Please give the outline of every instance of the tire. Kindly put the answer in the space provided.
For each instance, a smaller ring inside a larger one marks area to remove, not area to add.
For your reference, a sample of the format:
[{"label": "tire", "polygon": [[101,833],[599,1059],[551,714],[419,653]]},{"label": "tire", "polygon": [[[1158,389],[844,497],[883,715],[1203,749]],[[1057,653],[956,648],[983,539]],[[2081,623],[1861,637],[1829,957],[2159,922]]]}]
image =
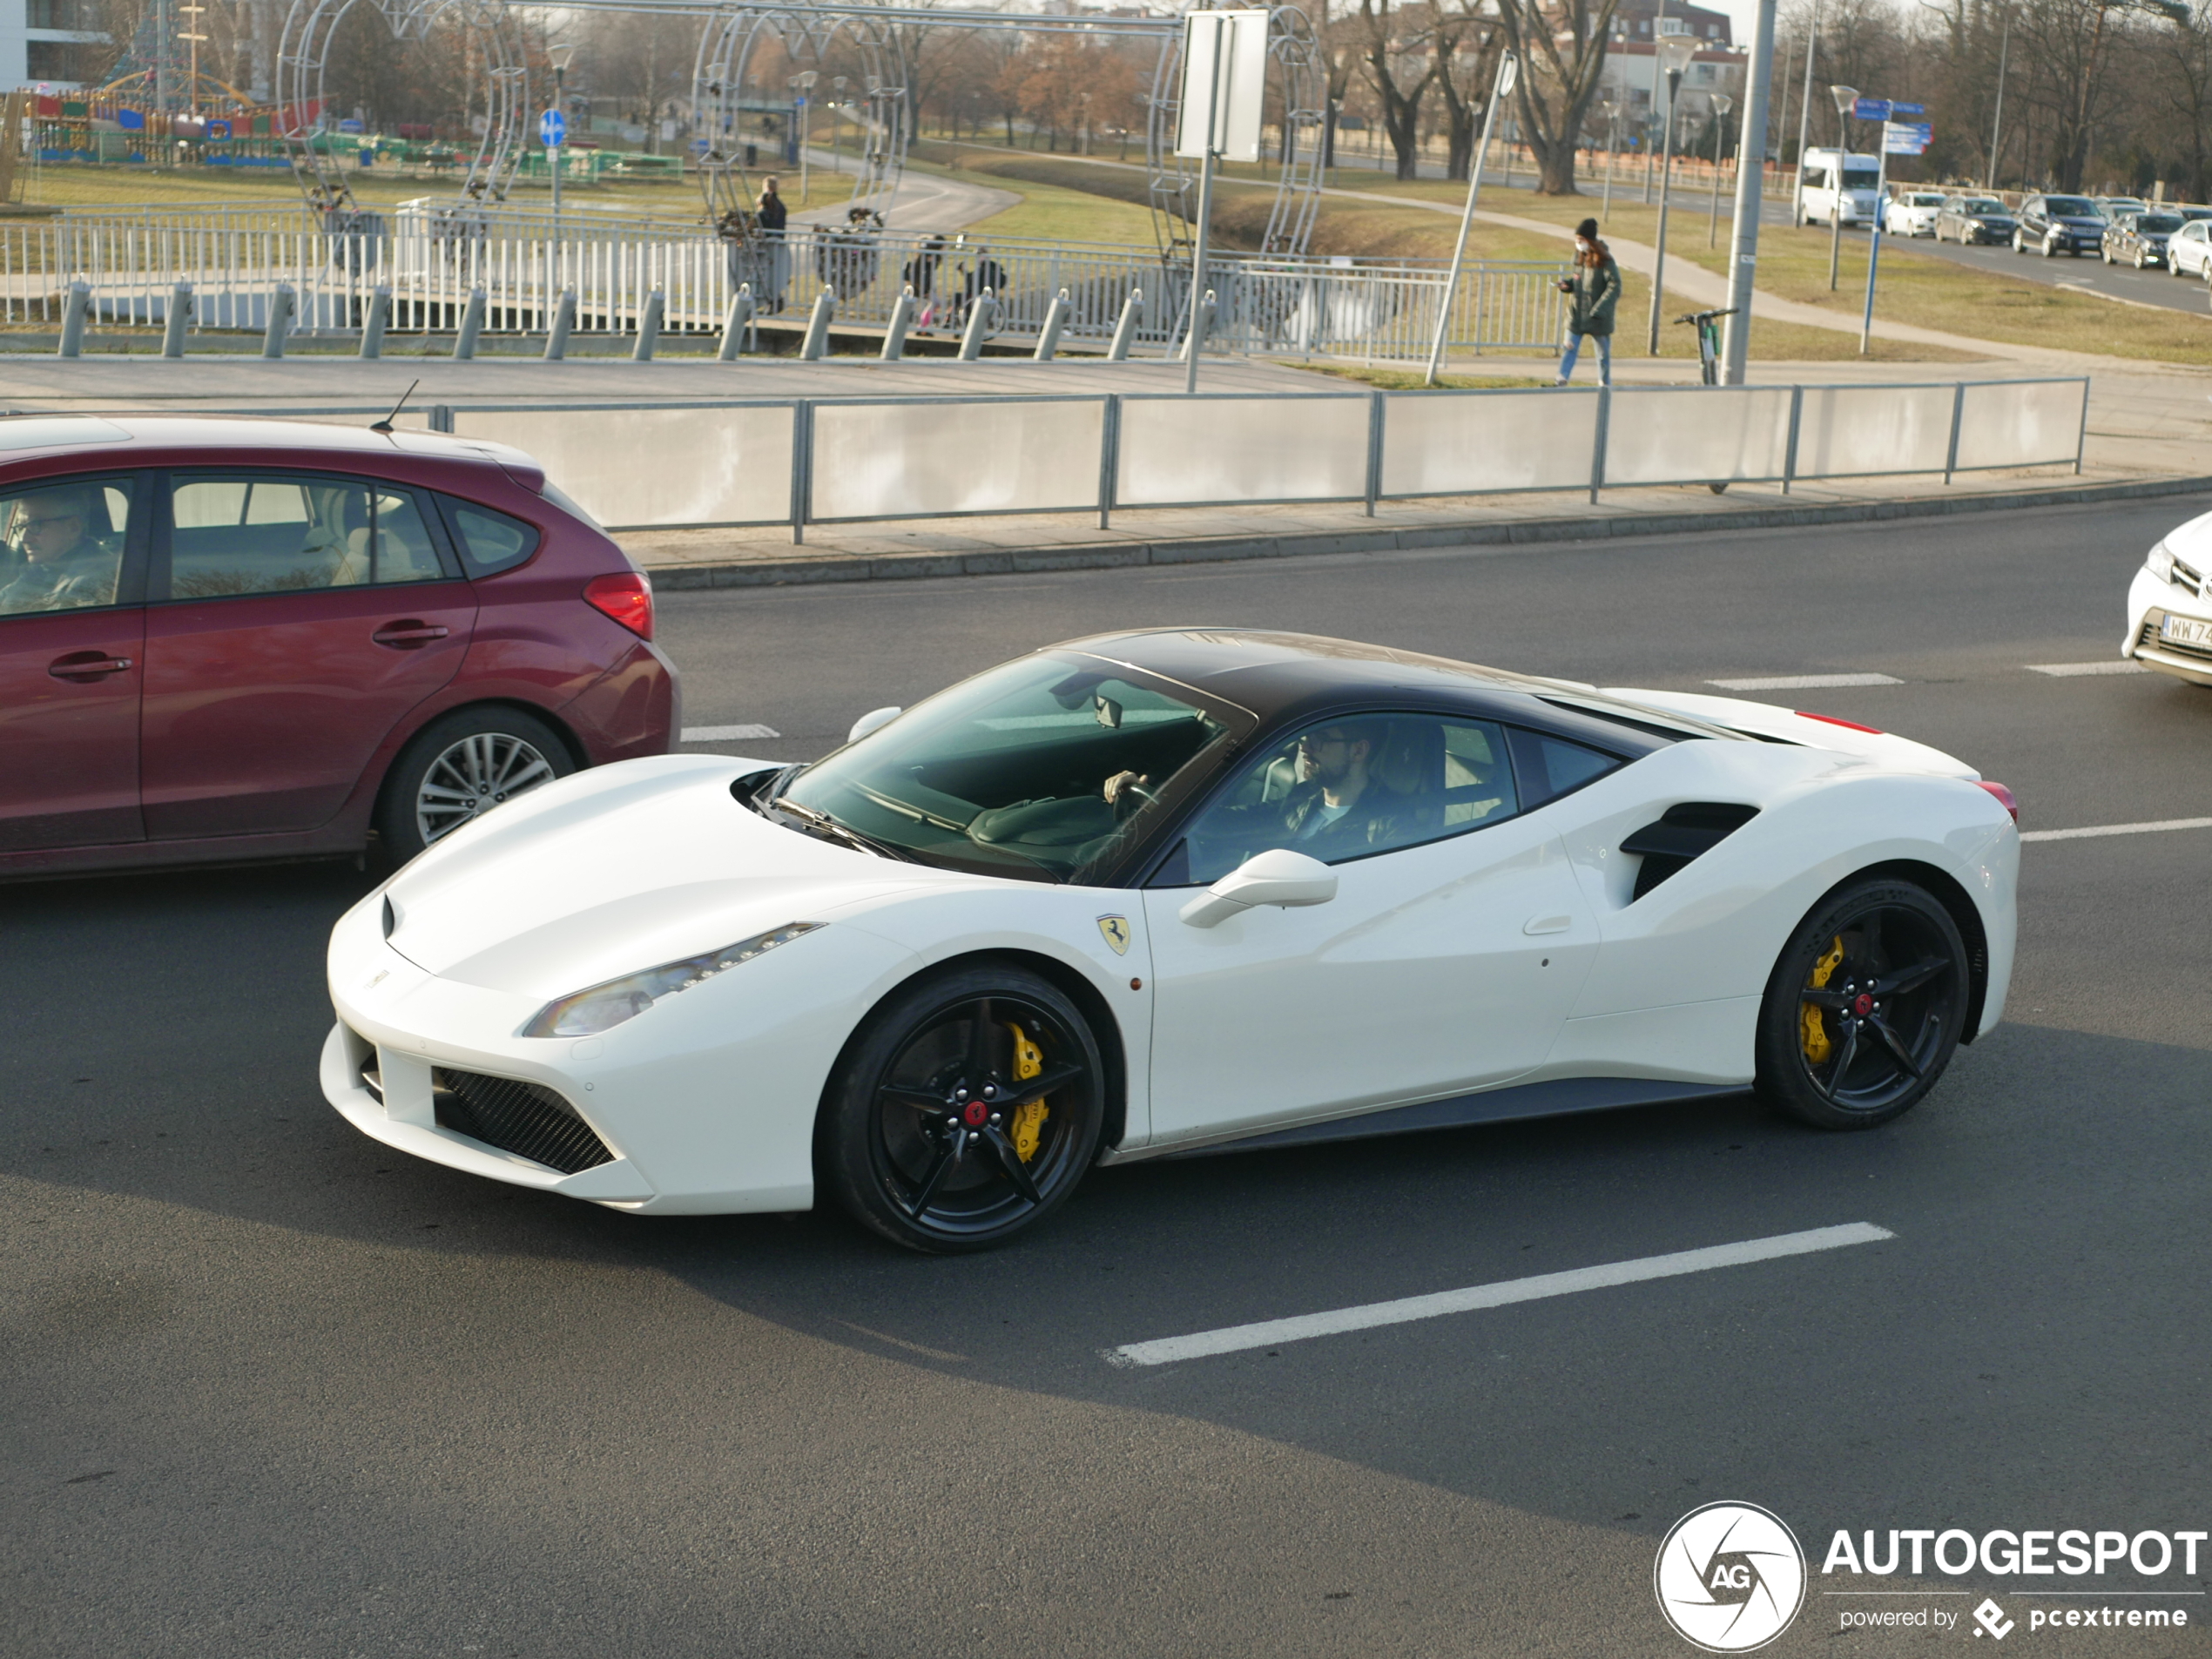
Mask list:
[{"label": "tire", "polygon": [[434,842],[520,793],[576,772],[577,760],[563,739],[545,722],[524,711],[502,705],[456,711],[434,722],[408,744],[386,777],[374,821],[382,845],[395,866],[409,860]]},{"label": "tire", "polygon": [[1802,922],[1777,961],[1760,1013],[1756,1047],[1756,1092],[1774,1109],[1816,1128],[1860,1130],[1890,1122],[1912,1108],[1932,1088],[1949,1062],[1962,1033],[1971,987],[1968,955],[1958,928],[1946,909],[1924,888],[1898,879],[1861,878],[1832,891]]},{"label": "tire", "polygon": [[2025,246],[2023,239],[2019,232],[2015,230],[2012,240],[2012,250],[2017,255],[2025,254]]},{"label": "tire", "polygon": [[[985,964],[930,975],[900,990],[873,1012],[847,1046],[824,1096],[815,1131],[819,1184],[860,1223],[898,1244],[926,1253],[956,1253],[993,1248],[1029,1230],[1065,1203],[1096,1157],[1104,1115],[1103,1066],[1096,1038],[1082,1012],[1055,986],[1024,968]],[[1051,1081],[1041,1097],[1018,1080],[1024,1046],[1038,1068],[1031,1076]],[[1046,1108],[1039,1120],[1022,1121],[1028,1103]]]},{"label": "tire", "polygon": [[2108,247],[2101,246],[2100,253],[2101,263],[2108,266],[2114,263]]}]

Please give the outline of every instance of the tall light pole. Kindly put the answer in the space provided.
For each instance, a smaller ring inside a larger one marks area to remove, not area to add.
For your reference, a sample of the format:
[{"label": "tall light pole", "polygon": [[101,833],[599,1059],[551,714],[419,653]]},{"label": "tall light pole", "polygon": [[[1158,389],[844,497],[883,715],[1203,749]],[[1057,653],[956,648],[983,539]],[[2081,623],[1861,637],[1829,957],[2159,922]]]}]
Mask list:
[{"label": "tall light pole", "polygon": [[1608,222],[1615,159],[1617,153],[1618,123],[1622,103],[1617,99],[1607,99],[1600,106],[1608,124],[1608,155],[1604,180],[1601,224]]},{"label": "tall light pole", "polygon": [[1847,123],[1859,95],[1856,88],[1838,84],[1829,88],[1838,112],[1839,137],[1835,165],[1831,174],[1831,246],[1829,278],[1831,293],[1838,287],[1841,209],[1847,147]]},{"label": "tall light pole", "polygon": [[811,90],[819,79],[819,71],[808,70],[789,77],[786,84],[797,91],[799,120],[798,147],[801,172],[801,203],[803,207],[808,200],[808,165],[807,149],[808,130],[811,125]]},{"label": "tall light pole", "polygon": [[1994,181],[1998,167],[2003,100],[2008,59],[2009,37],[2009,10],[2005,17],[2000,44],[2000,62],[1997,84],[1988,171],[1985,188],[1993,192],[1996,188]]},{"label": "tall light pole", "polygon": [[1451,307],[1477,200],[1483,170],[1499,106],[1515,87],[1519,64],[1513,51],[1501,53],[1487,109],[1480,141],[1474,156],[1463,214],[1441,298],[1424,385],[1434,385],[1442,361],[1450,318]]},{"label": "tall light pole", "polygon": [[1792,193],[1792,224],[1799,220],[1803,197],[1804,159],[1809,136],[1809,120],[1815,63],[1817,54],[1819,17],[1819,0],[1814,0],[1808,35],[1799,111],[1800,119],[1797,135],[1797,162]]},{"label": "tall light pole", "polygon": [[[1720,192],[1720,175],[1726,116],[1733,107],[1733,100],[1726,95],[1714,94],[1710,98],[1715,127],[1713,167],[1709,218],[1709,248],[1716,246],[1717,209]],[[1743,143],[1739,135],[1738,152],[1738,165],[1740,171]]]},{"label": "tall light pole", "polygon": [[[1723,385],[1743,385],[1746,380],[1769,118],[1777,0],[1759,0],[1737,140],[1737,163],[1731,239],[1729,305],[1732,314],[1725,319],[1719,378]],[[1754,150],[1753,165],[1747,170],[1743,164],[1747,150]]]},{"label": "tall light pole", "polygon": [[[555,85],[552,110],[564,120],[563,102],[565,75],[577,50],[573,44],[563,44],[550,47],[548,56],[554,71]],[[551,207],[556,222],[555,233],[556,240],[559,234],[557,222],[561,208],[562,179],[566,146],[565,137],[563,144],[546,147],[551,179]]]},{"label": "tall light pole", "polygon": [[1656,247],[1649,321],[1649,355],[1658,356],[1671,175],[1671,150],[1676,111],[1681,78],[1697,50],[1695,37],[1685,34],[1667,37],[1657,44],[1658,64],[1665,78],[1668,95],[1663,124]]}]

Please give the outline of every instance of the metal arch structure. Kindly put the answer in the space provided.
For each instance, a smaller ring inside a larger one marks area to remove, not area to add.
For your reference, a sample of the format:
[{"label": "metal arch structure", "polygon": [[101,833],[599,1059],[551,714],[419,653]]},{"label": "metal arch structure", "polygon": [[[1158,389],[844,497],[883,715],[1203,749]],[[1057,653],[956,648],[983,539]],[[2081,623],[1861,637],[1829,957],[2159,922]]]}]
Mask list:
[{"label": "metal arch structure", "polygon": [[[1326,76],[1318,40],[1305,11],[1293,4],[1271,6],[1267,102],[1278,113],[1282,154],[1276,194],[1259,252],[1270,255],[1296,255],[1305,253],[1319,206],[1325,156],[1320,135],[1325,120]],[[1198,181],[1194,168],[1174,154],[1179,118],[1183,36],[1179,28],[1163,40],[1148,111],[1149,200],[1163,259],[1187,264],[1195,255],[1192,233]]]},{"label": "metal arch structure", "polygon": [[[461,180],[456,206],[503,199],[523,151],[529,101],[523,14],[501,0],[369,0],[399,40],[422,38],[448,12],[457,14],[473,53],[480,54],[487,126]],[[280,133],[309,207],[318,212],[350,214],[357,210],[351,188],[327,139],[323,121],[325,64],[334,32],[357,0],[292,0],[280,39],[277,66]]]},{"label": "metal arch structure", "polygon": [[767,4],[711,15],[701,36],[693,79],[693,120],[707,128],[698,167],[709,216],[727,239],[744,241],[752,233],[753,193],[745,169],[738,113],[755,49],[765,36],[775,38],[793,64],[819,65],[840,39],[855,47],[860,58],[864,100],[858,119],[867,139],[849,202],[848,215],[880,226],[903,176],[910,138],[905,54],[893,24],[912,22],[915,14],[881,7]]}]

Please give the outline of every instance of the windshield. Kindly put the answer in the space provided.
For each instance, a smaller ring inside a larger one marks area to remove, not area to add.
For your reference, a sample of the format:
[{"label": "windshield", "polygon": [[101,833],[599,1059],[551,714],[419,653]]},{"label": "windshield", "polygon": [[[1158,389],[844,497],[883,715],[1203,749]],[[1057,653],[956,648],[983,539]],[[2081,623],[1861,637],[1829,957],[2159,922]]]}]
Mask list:
[{"label": "windshield", "polygon": [[1961,203],[1959,212],[1968,214],[1990,214],[2003,215],[2006,211],[2000,202],[1988,199],[1974,199]]},{"label": "windshield", "polygon": [[1879,174],[1877,168],[1851,166],[1847,165],[1844,172],[1844,188],[1851,190],[1871,191],[1877,188]]},{"label": "windshield", "polygon": [[2067,197],[2051,197],[2046,199],[2044,206],[2048,213],[2056,216],[2101,217],[2094,204],[2083,199]]},{"label": "windshield", "polygon": [[1194,694],[1102,659],[1055,653],[1022,658],[951,687],[867,737],[797,773],[769,804],[789,800],[927,863],[1019,879],[1078,882],[1121,857],[1146,833],[1164,806],[1204,777],[1231,735],[1228,715],[1200,706]]},{"label": "windshield", "polygon": [[1907,197],[1907,205],[1914,206],[1940,206],[1945,199],[1939,194],[1917,193]]},{"label": "windshield", "polygon": [[2179,229],[2182,222],[2179,215],[2161,214],[2141,214],[2136,219],[2134,227],[2138,232],[2152,233],[2169,233]]}]

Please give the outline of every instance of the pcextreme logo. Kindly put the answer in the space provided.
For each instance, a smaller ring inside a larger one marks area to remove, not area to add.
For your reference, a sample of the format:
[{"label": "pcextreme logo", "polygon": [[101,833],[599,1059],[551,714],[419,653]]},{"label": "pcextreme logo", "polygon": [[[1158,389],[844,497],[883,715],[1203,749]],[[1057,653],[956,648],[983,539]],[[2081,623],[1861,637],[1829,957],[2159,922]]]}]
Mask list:
[{"label": "pcextreme logo", "polygon": [[1654,1570],[1655,1594],[1667,1622],[1685,1640],[1710,1653],[1747,1653],[1771,1642],[1789,1627],[1804,1604],[1807,1575],[1806,1559],[1792,1532],[1777,1516],[1755,1505],[1723,1501],[1703,1506],[1677,1521],[1661,1543]]}]

